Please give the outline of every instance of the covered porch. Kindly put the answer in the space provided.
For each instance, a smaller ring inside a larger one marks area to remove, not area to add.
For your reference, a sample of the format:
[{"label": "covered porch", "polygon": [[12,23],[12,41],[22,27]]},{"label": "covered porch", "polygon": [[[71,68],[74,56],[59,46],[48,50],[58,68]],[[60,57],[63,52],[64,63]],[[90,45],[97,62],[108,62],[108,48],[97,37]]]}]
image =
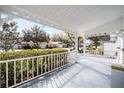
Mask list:
[{"label": "covered porch", "polygon": [[123,80],[124,76],[124,72],[112,69],[111,68],[111,62],[115,61],[113,59],[109,59],[94,57],[84,57],[80,56],[80,57],[77,61],[77,62],[72,65],[70,65],[67,67],[62,68],[59,70],[55,72],[53,72],[49,74],[42,77],[40,77],[27,83],[23,84],[17,87],[22,88],[123,88],[124,86],[124,82]]},{"label": "covered porch", "polygon": [[[57,28],[74,35],[74,49],[75,50],[62,53],[59,53],[39,56],[29,57],[11,60],[4,61],[0,61],[1,64],[5,64],[5,82],[4,87],[14,87],[29,88],[27,87],[36,88],[43,88],[48,87],[52,88],[57,87],[55,88],[66,87],[64,88],[71,87],[109,87],[107,88],[114,87],[124,87],[124,82],[123,80],[124,76],[124,72],[112,69],[110,64],[118,64],[122,66],[124,66],[124,32],[123,34],[124,26],[124,6],[98,6],[94,5],[92,6],[88,5],[84,6],[32,6],[27,6],[23,5],[25,6],[0,6],[0,11],[2,12],[6,12],[11,14],[15,17],[19,17],[46,25]],[[87,50],[86,42],[89,37],[107,35],[114,35],[112,34],[116,35],[117,46],[116,49],[111,51],[107,50],[104,52],[109,52],[107,53],[112,54],[114,50],[114,55],[106,55],[103,51],[99,53],[93,50]],[[13,65],[13,72],[12,74],[14,79],[12,85],[9,85],[9,81],[8,76],[9,71],[8,67],[11,62]],[[83,37],[83,51],[82,53],[78,53],[78,39],[79,35]],[[19,82],[16,81],[17,77],[16,66],[17,62],[20,62],[20,66],[19,71],[21,73]],[[30,61],[32,70],[30,72],[29,69],[29,63]],[[27,67],[23,69],[24,61]],[[5,20],[0,20],[1,24]],[[39,62],[43,62],[43,64],[39,64]],[[23,71],[25,70],[26,72]]]}]

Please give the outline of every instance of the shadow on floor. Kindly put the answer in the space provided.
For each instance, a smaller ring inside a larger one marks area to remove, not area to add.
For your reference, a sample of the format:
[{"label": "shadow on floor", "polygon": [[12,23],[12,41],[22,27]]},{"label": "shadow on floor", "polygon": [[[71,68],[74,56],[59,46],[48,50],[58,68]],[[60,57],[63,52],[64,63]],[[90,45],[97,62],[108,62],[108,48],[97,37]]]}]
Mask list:
[{"label": "shadow on floor", "polygon": [[61,70],[62,71],[54,72],[52,73],[36,79],[24,84],[18,87],[27,88],[59,88],[63,87],[68,88],[73,88],[103,88],[118,87],[123,88],[124,86],[124,72],[111,69],[111,67],[105,64],[98,63],[100,62],[98,61],[96,62],[92,60],[86,59],[81,59],[80,61],[69,67]]}]

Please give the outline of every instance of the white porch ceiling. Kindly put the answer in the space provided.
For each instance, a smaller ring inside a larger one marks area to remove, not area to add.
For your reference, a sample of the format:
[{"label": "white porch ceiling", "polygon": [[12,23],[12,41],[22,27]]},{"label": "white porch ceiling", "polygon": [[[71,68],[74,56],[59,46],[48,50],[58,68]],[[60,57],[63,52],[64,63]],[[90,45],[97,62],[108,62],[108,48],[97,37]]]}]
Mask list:
[{"label": "white porch ceiling", "polygon": [[20,17],[26,18],[26,16],[30,16],[29,20],[32,19],[30,20],[38,21],[38,22],[53,26],[57,27],[64,30],[75,31],[76,31],[80,34],[81,32],[81,34],[90,30],[91,31],[90,29],[100,26],[114,20],[119,18],[119,17],[123,16],[124,12],[124,6],[120,6],[116,5],[117,6],[111,5],[112,6],[108,5],[109,6],[105,5],[70,5],[45,5],[23,5],[19,6],[17,5],[15,6],[0,6],[0,9],[1,11],[12,12],[16,11]]}]

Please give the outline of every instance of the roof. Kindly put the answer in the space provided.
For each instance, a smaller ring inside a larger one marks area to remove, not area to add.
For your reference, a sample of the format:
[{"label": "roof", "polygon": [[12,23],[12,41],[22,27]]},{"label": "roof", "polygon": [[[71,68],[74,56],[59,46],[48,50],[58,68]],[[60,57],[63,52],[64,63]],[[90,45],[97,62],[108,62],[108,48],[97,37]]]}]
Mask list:
[{"label": "roof", "polygon": [[[14,6],[14,5],[12,6],[0,6],[0,10],[12,13],[24,18],[30,20],[37,22],[42,23],[46,25],[52,26],[63,30],[72,32],[76,32],[79,34],[85,34],[83,33],[89,34],[92,32],[91,34],[94,34],[94,32],[99,33],[105,33],[105,29],[106,30],[110,32],[114,30],[119,30],[121,26],[120,25],[121,21],[119,20],[123,15],[124,10],[124,6],[120,5],[115,5],[117,6],[111,5],[74,5],[51,5],[53,6],[49,5],[25,5],[17,6],[19,5]],[[106,27],[106,24],[110,24],[108,25]],[[116,25],[118,27],[113,27]],[[103,27],[102,29],[102,25],[104,25]],[[116,20],[117,18],[117,22]],[[112,22],[113,21],[115,22]]]}]

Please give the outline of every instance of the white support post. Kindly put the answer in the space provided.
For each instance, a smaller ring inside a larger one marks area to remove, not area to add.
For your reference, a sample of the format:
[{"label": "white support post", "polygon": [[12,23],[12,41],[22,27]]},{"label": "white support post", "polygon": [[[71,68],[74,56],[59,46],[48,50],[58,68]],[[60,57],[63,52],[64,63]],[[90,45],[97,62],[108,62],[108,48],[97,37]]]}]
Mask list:
[{"label": "white support post", "polygon": [[78,34],[75,30],[74,37],[75,35],[75,53],[74,51],[75,55],[74,58],[75,56],[74,61],[75,62],[76,62],[79,56],[78,55]]},{"label": "white support post", "polygon": [[84,42],[83,40],[83,53],[85,57],[86,51],[86,38],[84,34],[83,38]]},{"label": "white support post", "polygon": [[124,51],[122,51],[124,47],[124,38],[120,37],[118,37],[118,40],[120,44],[119,45],[120,49],[118,49],[118,55],[117,59],[119,60],[119,63],[124,64],[124,57],[123,59],[124,55]]},{"label": "white support post", "polygon": [[[118,55],[117,59],[119,60],[119,63],[124,64],[124,50],[123,52],[124,46],[124,38],[122,34],[122,36],[118,35],[119,47],[118,51]],[[124,30],[124,16],[122,16],[122,28],[120,29]]]},{"label": "white support post", "polygon": [[75,52],[78,53],[78,34],[77,33],[73,34],[75,35]]},{"label": "white support post", "polygon": [[123,42],[122,53],[122,64],[124,64],[124,36],[123,38]]},{"label": "white support post", "polygon": [[[121,54],[122,62],[120,63],[124,64],[124,36],[122,36],[122,41],[121,48],[122,46],[121,50]],[[122,28],[124,31],[124,16],[123,14],[122,23]]]}]

